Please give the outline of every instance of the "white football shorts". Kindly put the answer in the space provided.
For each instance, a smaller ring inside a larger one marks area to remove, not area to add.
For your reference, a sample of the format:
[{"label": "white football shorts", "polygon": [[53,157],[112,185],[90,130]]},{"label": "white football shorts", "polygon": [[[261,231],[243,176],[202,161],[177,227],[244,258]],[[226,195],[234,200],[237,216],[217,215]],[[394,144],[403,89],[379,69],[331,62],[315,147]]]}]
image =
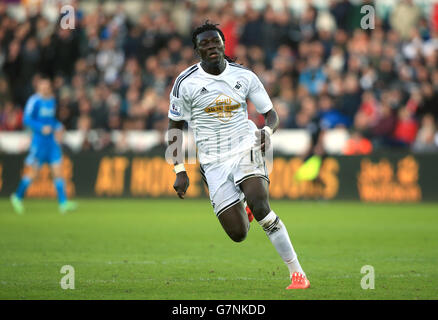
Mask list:
[{"label": "white football shorts", "polygon": [[267,170],[261,151],[251,149],[224,161],[208,163],[200,166],[201,175],[209,190],[210,201],[217,217],[226,210],[246,198],[239,186],[240,183],[252,177],[260,177],[269,182]]}]

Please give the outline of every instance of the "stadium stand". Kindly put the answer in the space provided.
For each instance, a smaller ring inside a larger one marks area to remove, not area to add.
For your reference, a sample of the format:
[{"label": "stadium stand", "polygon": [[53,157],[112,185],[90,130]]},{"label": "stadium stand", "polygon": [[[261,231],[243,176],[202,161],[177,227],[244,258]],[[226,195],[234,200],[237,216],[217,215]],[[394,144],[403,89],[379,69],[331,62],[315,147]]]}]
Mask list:
[{"label": "stadium stand", "polygon": [[[362,30],[360,6],[372,1],[312,1],[313,5],[306,6],[307,1],[256,1],[214,1],[71,1],[76,13],[76,27],[72,30],[59,28],[59,6],[53,6],[54,1],[27,1],[17,4],[0,2],[0,136],[13,131],[17,140],[22,134],[22,113],[25,101],[31,94],[40,74],[49,74],[54,80],[58,105],[58,117],[68,131],[64,142],[73,150],[144,150],[162,142],[167,125],[168,98],[173,79],[184,69],[197,61],[191,43],[191,30],[206,19],[218,23],[225,33],[227,54],[256,72],[268,91],[281,118],[281,129],[285,134],[279,144],[287,152],[298,153],[306,147],[291,147],[287,142],[301,135],[313,116],[320,116],[329,129],[336,129],[328,137],[328,151],[342,153],[352,131],[372,142],[372,150],[391,148],[411,149],[416,152],[437,151],[438,136],[436,126],[438,118],[438,5],[425,1],[385,1],[376,5],[375,29]],[[24,151],[26,143],[11,143],[10,136],[0,144],[1,150]],[[249,115],[260,126],[263,119],[250,104]],[[139,137],[148,138],[151,143],[138,143]]]}]

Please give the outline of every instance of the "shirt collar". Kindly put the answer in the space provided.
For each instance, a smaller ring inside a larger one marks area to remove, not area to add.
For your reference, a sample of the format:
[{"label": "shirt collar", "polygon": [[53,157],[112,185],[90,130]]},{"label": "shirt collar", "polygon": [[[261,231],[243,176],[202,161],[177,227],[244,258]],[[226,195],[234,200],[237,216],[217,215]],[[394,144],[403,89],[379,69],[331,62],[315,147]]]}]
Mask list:
[{"label": "shirt collar", "polygon": [[198,66],[201,73],[202,74],[205,76],[210,77],[215,79],[219,79],[223,77],[227,72],[229,68],[229,64],[227,60],[225,58],[225,68],[219,75],[215,75],[208,73],[202,68],[201,63],[200,61],[198,64]]}]

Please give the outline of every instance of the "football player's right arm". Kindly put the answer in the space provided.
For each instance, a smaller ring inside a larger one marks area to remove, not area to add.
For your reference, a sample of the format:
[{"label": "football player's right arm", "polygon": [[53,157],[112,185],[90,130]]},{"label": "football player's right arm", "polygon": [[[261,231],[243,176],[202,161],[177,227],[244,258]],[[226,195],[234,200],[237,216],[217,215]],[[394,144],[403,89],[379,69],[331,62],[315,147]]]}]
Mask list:
[{"label": "football player's right arm", "polygon": [[45,125],[40,122],[36,119],[34,115],[38,112],[37,109],[37,100],[35,97],[31,97],[27,102],[25,107],[23,120],[23,124],[28,127],[33,131],[40,132],[44,134],[49,134],[52,130],[50,126],[49,125]]},{"label": "football player's right arm", "polygon": [[[168,135],[168,147],[171,152],[170,152],[169,156],[171,156],[175,167],[176,177],[175,182],[173,186],[179,197],[179,198],[184,199],[185,194],[189,186],[189,179],[187,174],[183,166],[184,164],[184,156],[182,150],[182,141],[183,133],[184,121],[175,121],[169,118]],[[177,168],[182,166],[178,171]]]},{"label": "football player's right arm", "polygon": [[170,100],[168,116],[169,117],[168,136],[168,147],[169,153],[165,153],[171,157],[174,165],[174,170],[176,174],[175,182],[173,186],[179,197],[179,198],[184,199],[185,194],[189,186],[189,179],[184,166],[184,154],[182,149],[183,143],[183,133],[184,123],[190,119],[191,113],[190,102],[189,104],[184,86],[181,86],[181,87],[177,93],[173,88],[170,94]]}]

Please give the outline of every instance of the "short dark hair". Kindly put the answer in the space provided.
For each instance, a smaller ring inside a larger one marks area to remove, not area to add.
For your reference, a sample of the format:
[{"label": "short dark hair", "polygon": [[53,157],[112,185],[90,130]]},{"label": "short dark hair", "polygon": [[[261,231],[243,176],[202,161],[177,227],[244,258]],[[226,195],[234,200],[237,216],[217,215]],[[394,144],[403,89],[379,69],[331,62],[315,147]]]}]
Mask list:
[{"label": "short dark hair", "polygon": [[47,80],[51,82],[52,80],[51,76],[49,74],[45,73],[40,73],[36,75],[39,77],[39,80]]},{"label": "short dark hair", "polygon": [[209,23],[209,20],[206,20],[203,25],[200,26],[196,28],[193,32],[192,36],[192,40],[195,50],[197,47],[196,39],[198,35],[206,31],[217,31],[221,37],[224,42],[225,42],[225,38],[223,32],[216,26],[219,24],[215,24]]},{"label": "short dark hair", "polygon": [[[196,39],[199,34],[204,32],[207,31],[217,31],[225,44],[225,37],[221,29],[217,28],[218,24],[215,24],[209,23],[209,20],[206,20],[203,25],[200,26],[196,28],[193,32],[192,37],[192,41],[195,49],[197,48],[197,44]],[[226,55],[224,55],[225,60],[229,62],[235,62],[236,59],[231,58]]]}]

